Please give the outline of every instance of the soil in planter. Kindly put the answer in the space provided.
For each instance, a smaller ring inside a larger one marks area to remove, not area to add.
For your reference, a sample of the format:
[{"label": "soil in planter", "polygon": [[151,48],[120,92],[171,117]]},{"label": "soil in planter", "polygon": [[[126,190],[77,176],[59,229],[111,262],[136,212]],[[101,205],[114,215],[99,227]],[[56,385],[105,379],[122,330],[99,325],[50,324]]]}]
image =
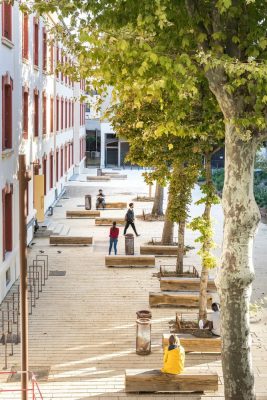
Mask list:
[{"label": "soil in planter", "polygon": [[139,196],[135,198],[134,197],[133,201],[146,202],[154,202],[154,197],[142,196],[139,197]]},{"label": "soil in planter", "polygon": [[163,221],[165,220],[165,216],[163,215],[158,216],[154,215],[153,215],[149,213],[150,214],[147,214],[137,215],[137,219],[149,222],[156,221]]}]

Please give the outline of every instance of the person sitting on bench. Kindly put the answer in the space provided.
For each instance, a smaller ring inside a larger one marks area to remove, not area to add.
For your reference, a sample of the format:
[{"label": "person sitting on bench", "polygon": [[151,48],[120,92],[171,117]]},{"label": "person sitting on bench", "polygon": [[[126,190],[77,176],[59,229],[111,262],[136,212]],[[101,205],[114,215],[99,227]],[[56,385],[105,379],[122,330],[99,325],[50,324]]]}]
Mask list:
[{"label": "person sitting on bench", "polygon": [[213,312],[209,317],[209,318],[205,323],[203,327],[204,329],[207,328],[211,331],[214,336],[220,336],[220,313],[219,304],[217,303],[212,303],[211,309],[212,307]]},{"label": "person sitting on bench", "polygon": [[180,342],[178,337],[174,335],[170,335],[169,340],[169,346],[165,348],[164,354],[163,367],[160,372],[171,374],[179,374],[183,372],[184,368],[185,356],[185,352],[184,348],[180,345]]},{"label": "person sitting on bench", "polygon": [[96,209],[100,208],[101,205],[104,210],[106,204],[105,201],[105,196],[102,190],[103,189],[99,189],[99,190],[96,201]]}]

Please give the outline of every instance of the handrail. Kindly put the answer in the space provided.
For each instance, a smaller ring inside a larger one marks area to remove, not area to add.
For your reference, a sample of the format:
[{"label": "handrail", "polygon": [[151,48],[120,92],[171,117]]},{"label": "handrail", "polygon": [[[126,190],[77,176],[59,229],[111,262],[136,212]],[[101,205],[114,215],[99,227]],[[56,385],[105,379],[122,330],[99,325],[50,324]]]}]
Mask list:
[{"label": "handrail", "polygon": [[[0,371],[0,375],[19,374],[28,374],[31,378],[32,385],[31,388],[27,389],[4,389],[0,388],[0,393],[7,392],[24,392],[26,391],[32,394],[32,400],[44,400],[44,399],[37,381],[36,378],[35,374],[31,371]],[[35,390],[36,388],[37,393],[37,397],[36,395]]]}]

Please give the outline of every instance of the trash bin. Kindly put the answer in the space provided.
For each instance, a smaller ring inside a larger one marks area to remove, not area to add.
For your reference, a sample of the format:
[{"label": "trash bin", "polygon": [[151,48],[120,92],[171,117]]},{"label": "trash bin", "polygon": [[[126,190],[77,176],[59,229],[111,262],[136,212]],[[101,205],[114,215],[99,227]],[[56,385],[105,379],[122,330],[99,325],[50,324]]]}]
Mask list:
[{"label": "trash bin", "polygon": [[51,206],[49,206],[48,211],[48,216],[53,216],[53,207]]},{"label": "trash bin", "polygon": [[101,168],[97,168],[97,176],[102,176],[102,169]]},{"label": "trash bin", "polygon": [[136,320],[136,354],[141,355],[147,355],[151,353],[151,320],[147,318],[140,318]]},{"label": "trash bin", "polygon": [[128,255],[134,255],[134,235],[132,234],[126,234],[125,237],[125,254]]},{"label": "trash bin", "polygon": [[138,319],[141,318],[150,319],[152,318],[152,314],[151,311],[147,310],[140,310],[136,312],[137,317]]},{"label": "trash bin", "polygon": [[87,210],[91,210],[91,195],[85,195],[85,209]]}]

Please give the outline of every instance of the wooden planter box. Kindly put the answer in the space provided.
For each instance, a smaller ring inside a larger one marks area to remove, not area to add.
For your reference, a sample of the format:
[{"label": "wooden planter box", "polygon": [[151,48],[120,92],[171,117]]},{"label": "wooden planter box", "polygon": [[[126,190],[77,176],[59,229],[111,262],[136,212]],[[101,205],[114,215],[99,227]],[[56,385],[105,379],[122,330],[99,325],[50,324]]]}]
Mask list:
[{"label": "wooden planter box", "polygon": [[110,177],[108,176],[87,176],[87,181],[110,181]]},{"label": "wooden planter box", "polygon": [[93,238],[91,237],[71,236],[60,236],[56,235],[58,236],[50,236],[50,245],[91,245],[93,242]]},{"label": "wooden planter box", "polygon": [[154,202],[154,197],[144,196],[140,196],[136,195],[138,196],[134,199],[133,200],[133,201],[142,202]]},{"label": "wooden planter box", "polygon": [[100,226],[112,226],[114,220],[115,222],[116,220],[117,225],[124,225],[125,223],[125,219],[123,218],[117,218],[113,217],[115,218],[96,218],[95,221],[95,225]]},{"label": "wooden planter box", "polygon": [[[198,352],[209,353],[214,352],[221,353],[221,339],[222,338],[213,336],[214,337],[200,338],[196,337],[190,334],[177,334],[178,337],[182,346],[183,346],[186,352]],[[164,348],[169,345],[169,338],[171,334],[167,333],[162,335],[162,344],[163,348]]]},{"label": "wooden planter box", "polygon": [[[199,293],[195,292],[169,292],[149,292],[149,303],[151,307],[162,306],[168,306],[185,307],[192,308],[199,307]],[[207,303],[210,307],[212,303],[212,296],[208,295]]]},{"label": "wooden planter box", "polygon": [[127,203],[125,202],[107,202],[105,208],[106,209],[123,209],[127,208]]},{"label": "wooden planter box", "polygon": [[177,256],[177,247],[173,246],[157,245],[143,245],[145,246],[140,246],[140,254],[149,254],[153,255],[170,256]]},{"label": "wooden planter box", "polygon": [[[181,277],[163,277],[161,278],[160,279],[160,289],[164,291],[199,291],[200,285],[200,278],[196,278],[192,277],[191,278]],[[209,279],[208,284],[208,292],[216,292],[217,290],[215,283],[213,279]]]},{"label": "wooden planter box", "polygon": [[66,218],[88,218],[92,219],[98,217],[100,217],[100,211],[90,210],[78,210],[80,211],[74,210],[76,211],[66,211]]},{"label": "wooden planter box", "polygon": [[155,267],[155,257],[151,256],[130,256],[124,255],[120,256],[116,255],[118,256],[106,256],[105,259],[105,265],[108,267]]},{"label": "wooden planter box", "polygon": [[161,265],[160,268],[160,277],[178,277],[199,278],[199,274],[195,267],[193,266],[184,266],[184,270],[183,274],[181,274],[177,275],[175,269],[175,265]]}]

